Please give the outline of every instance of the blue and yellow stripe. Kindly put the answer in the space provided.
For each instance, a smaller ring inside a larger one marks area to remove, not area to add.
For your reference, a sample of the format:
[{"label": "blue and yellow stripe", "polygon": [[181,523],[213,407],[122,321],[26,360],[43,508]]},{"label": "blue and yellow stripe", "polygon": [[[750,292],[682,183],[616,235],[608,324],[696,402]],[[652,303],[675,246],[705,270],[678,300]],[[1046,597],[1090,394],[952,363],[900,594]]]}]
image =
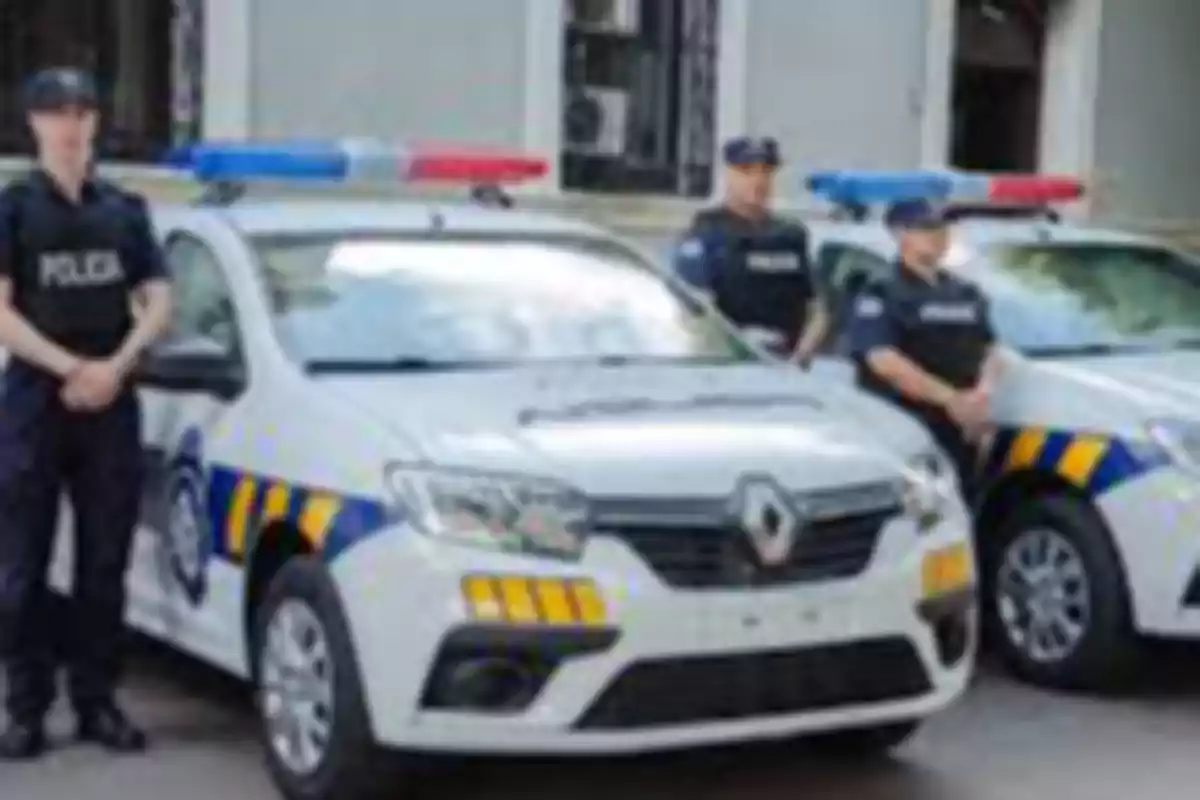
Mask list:
[{"label": "blue and yellow stripe", "polygon": [[210,468],[207,504],[214,556],[240,564],[252,550],[260,533],[276,523],[286,523],[298,531],[310,547],[328,561],[333,559],[357,542],[382,528],[388,520],[384,505],[376,499],[350,496],[219,465]]},{"label": "blue and yellow stripe", "polygon": [[1091,496],[1098,496],[1128,481],[1166,464],[1169,460],[1165,454],[1132,447],[1120,438],[1097,433],[1031,427],[1001,428],[997,433],[990,450],[985,470],[987,476],[994,479],[1010,474],[1022,472],[1037,472],[1054,475]]}]

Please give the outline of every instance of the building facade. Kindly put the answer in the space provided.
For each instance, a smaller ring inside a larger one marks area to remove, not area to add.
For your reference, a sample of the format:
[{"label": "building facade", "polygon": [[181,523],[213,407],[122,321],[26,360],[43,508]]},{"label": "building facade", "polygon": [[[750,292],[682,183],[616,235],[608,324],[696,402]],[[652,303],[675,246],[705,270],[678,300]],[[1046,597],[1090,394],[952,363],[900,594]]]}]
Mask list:
[{"label": "building facade", "polygon": [[[744,131],[779,136],[789,159],[781,189],[802,201],[801,178],[810,168],[893,168],[954,165],[995,169],[1036,169],[1082,175],[1094,184],[1094,211],[1132,220],[1200,220],[1200,156],[1192,142],[1200,125],[1200,94],[1190,89],[1200,58],[1193,42],[1200,25],[1200,4],[1192,0],[507,0],[440,0],[430,3],[356,0],[173,0],[171,20],[136,15],[141,0],[95,0],[113,20],[88,24],[120,35],[106,46],[88,49],[116,87],[111,113],[143,133],[137,144],[115,154],[134,159],[190,137],[235,138],[363,136],[508,146],[544,153],[555,167],[538,192],[589,191],[703,198],[721,188],[714,155],[721,139]],[[15,54],[46,46],[23,24],[2,25],[0,121],[17,130]],[[0,0],[0,20],[44,20],[50,33],[68,28],[47,15],[59,5],[78,28],[71,0]],[[12,150],[15,138],[5,135],[0,148]]]}]

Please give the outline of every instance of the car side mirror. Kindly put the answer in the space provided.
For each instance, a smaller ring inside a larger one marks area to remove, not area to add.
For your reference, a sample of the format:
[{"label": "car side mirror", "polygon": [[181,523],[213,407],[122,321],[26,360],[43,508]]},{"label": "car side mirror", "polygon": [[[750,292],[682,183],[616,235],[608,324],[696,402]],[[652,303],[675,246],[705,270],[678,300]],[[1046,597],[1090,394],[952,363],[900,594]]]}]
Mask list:
[{"label": "car side mirror", "polygon": [[143,360],[136,374],[137,381],[140,386],[168,392],[209,394],[227,400],[235,398],[246,388],[246,371],[240,360],[226,353],[169,351],[151,353]]}]

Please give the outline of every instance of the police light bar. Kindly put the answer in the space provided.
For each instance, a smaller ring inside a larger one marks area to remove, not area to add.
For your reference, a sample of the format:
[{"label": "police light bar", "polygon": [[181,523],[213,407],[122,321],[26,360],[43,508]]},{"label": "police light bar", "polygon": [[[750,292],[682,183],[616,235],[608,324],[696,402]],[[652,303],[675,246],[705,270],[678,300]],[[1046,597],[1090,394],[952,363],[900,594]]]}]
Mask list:
[{"label": "police light bar", "polygon": [[810,174],[805,181],[810,192],[838,205],[865,206],[921,198],[942,202],[985,203],[1038,206],[1080,199],[1084,193],[1083,183],[1077,179],[1063,176],[1023,174],[995,175],[950,171],[827,171]]},{"label": "police light bar", "polygon": [[203,143],[176,150],[167,157],[167,165],[191,172],[197,180],[211,183],[262,180],[345,182],[428,182],[503,185],[535,180],[548,174],[547,160],[522,154],[460,148],[408,147],[369,140],[345,140],[334,142]]}]

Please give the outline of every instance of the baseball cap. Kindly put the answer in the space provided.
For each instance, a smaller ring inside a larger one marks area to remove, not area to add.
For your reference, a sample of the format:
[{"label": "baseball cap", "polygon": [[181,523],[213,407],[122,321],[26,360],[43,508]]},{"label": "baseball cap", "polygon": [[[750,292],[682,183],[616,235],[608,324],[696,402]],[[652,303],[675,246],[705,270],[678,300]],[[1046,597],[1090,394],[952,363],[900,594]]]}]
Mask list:
[{"label": "baseball cap", "polygon": [[763,165],[773,167],[779,166],[781,162],[779,143],[772,137],[759,137],[744,136],[733,138],[727,141],[723,148],[723,156],[725,163],[731,166],[740,166]]},{"label": "baseball cap", "polygon": [[897,201],[888,206],[884,215],[884,221],[887,227],[905,229],[937,229],[945,226],[947,221],[943,211],[939,206],[924,198]]},{"label": "baseball cap", "polygon": [[31,77],[25,85],[24,99],[26,110],[30,112],[62,110],[69,107],[94,108],[98,105],[98,94],[94,79],[86,71],[70,68],[54,68],[40,71]]}]

